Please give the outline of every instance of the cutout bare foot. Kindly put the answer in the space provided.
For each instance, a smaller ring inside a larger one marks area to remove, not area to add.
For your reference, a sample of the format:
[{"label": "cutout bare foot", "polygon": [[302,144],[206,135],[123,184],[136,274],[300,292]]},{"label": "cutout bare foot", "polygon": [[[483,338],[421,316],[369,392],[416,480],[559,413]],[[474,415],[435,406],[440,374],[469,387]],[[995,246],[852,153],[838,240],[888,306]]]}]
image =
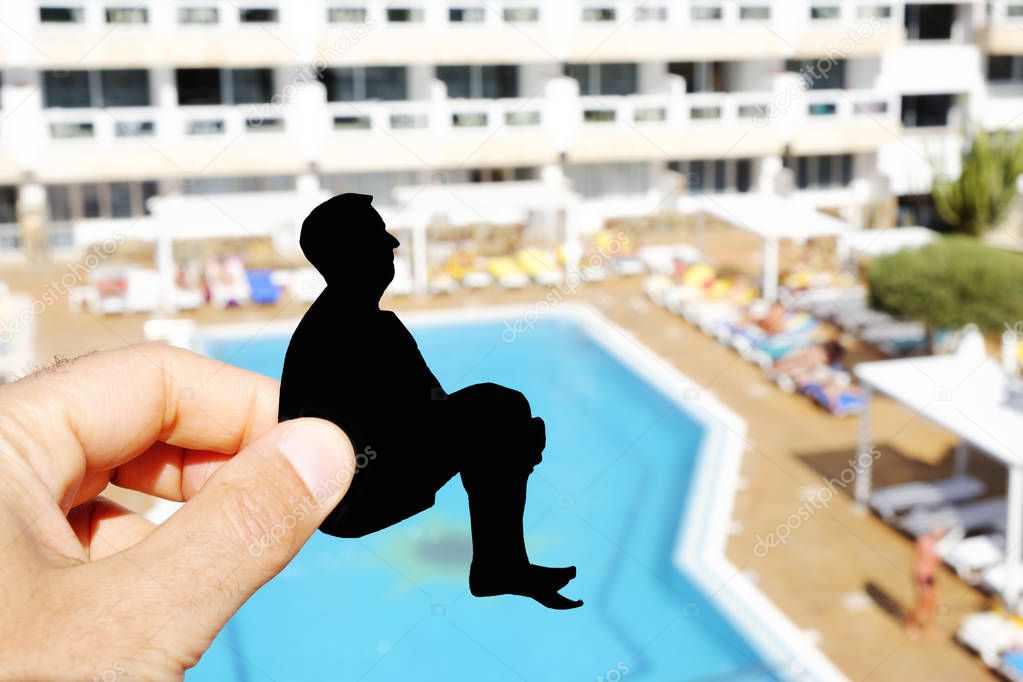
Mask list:
[{"label": "cutout bare foot", "polygon": [[474,596],[480,597],[510,594],[529,597],[548,608],[562,610],[577,608],[583,605],[582,600],[572,600],[557,592],[576,576],[576,567],[553,568],[529,564],[523,569],[518,570],[496,569],[481,569],[475,565],[471,566],[469,579],[470,591]]}]

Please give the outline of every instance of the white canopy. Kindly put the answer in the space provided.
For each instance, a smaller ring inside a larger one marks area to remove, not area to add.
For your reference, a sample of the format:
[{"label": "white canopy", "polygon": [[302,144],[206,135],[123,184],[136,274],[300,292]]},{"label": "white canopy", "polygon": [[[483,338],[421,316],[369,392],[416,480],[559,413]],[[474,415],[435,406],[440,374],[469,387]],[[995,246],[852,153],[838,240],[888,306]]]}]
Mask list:
[{"label": "white canopy", "polygon": [[496,225],[526,223],[531,214],[564,211],[564,239],[566,262],[573,262],[580,254],[577,223],[574,209],[580,197],[563,184],[543,181],[494,182],[418,185],[396,187],[392,192],[393,200],[399,207],[395,213],[384,217],[390,227],[412,229],[413,274],[417,290],[425,290],[427,282],[427,227],[434,218],[443,218],[452,225],[461,226],[483,223]]},{"label": "white canopy", "polygon": [[727,195],[702,195],[698,197],[685,197],[679,200],[679,210],[684,213],[707,213],[723,221],[731,223],[760,237],[764,241],[763,260],[763,295],[767,300],[777,299],[779,242],[784,239],[800,242],[815,238],[846,235],[860,229],[838,219],[823,213],[801,199],[772,194],[758,193]]},{"label": "white canopy", "polygon": [[[999,363],[985,356],[982,339],[975,339],[972,343],[962,342],[961,350],[952,355],[910,358],[864,363],[855,367],[855,375],[869,392],[876,391],[904,404],[909,410],[950,431],[961,439],[1003,463],[1009,470],[1006,546],[1010,549],[1007,558],[1007,578],[1004,597],[1010,607],[1017,607],[1020,593],[1021,544],[1023,540],[1023,450],[1018,443],[1023,430],[1023,410],[1008,404],[1009,379]],[[862,413],[857,477],[855,495],[858,502],[866,504],[870,491],[872,462],[869,408]],[[965,448],[961,448],[956,467],[960,473],[965,472]]]}]

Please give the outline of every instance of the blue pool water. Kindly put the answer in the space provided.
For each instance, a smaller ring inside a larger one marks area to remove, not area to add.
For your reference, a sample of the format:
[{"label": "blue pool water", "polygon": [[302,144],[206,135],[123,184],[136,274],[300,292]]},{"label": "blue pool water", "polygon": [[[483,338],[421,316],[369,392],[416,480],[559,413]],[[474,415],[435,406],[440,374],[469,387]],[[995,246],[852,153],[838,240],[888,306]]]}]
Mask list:
[{"label": "blue pool water", "polygon": [[[412,330],[426,359],[448,391],[490,380],[521,390],[548,425],[548,448],[530,483],[525,521],[528,548],[534,561],[549,565],[577,564],[580,573],[565,593],[586,600],[585,607],[569,612],[548,611],[523,597],[477,599],[466,593],[466,578],[471,551],[465,494],[456,478],[439,493],[435,507],[390,529],[359,540],[340,540],[317,533],[282,574],[259,591],[234,617],[190,676],[189,680],[343,680],[377,682],[416,679],[475,682],[596,680],[601,681],[755,680],[774,679],[761,657],[670,560],[704,426],[613,358],[568,319],[547,318],[511,343],[502,342],[500,324],[424,325]],[[287,336],[208,341],[205,351],[216,358],[275,377],[280,375]]]}]

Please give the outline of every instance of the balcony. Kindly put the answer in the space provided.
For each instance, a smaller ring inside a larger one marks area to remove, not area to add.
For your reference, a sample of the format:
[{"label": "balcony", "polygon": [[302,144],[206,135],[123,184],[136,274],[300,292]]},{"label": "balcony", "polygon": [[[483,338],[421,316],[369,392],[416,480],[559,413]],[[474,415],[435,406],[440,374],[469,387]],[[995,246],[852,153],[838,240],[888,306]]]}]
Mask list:
[{"label": "balcony", "polygon": [[274,22],[242,22],[240,6],[229,0],[204,0],[200,5],[211,12],[205,16],[195,15],[195,21],[187,20],[179,12],[178,3],[150,1],[114,6],[104,0],[73,0],[62,14],[43,19],[39,7],[51,5],[32,1],[8,3],[4,12],[5,24],[23,39],[5,41],[2,50],[6,63],[26,67],[72,68],[154,66],[266,66],[295,64],[312,57],[301,53],[306,40],[304,13],[281,7]]},{"label": "balcony", "polygon": [[137,179],[166,178],[186,179],[200,175],[249,175],[256,169],[266,173],[268,159],[272,160],[272,172],[297,175],[306,167],[295,141],[288,137],[283,116],[278,119],[262,117],[251,105],[198,107],[154,107],[99,109],[48,109],[43,111],[42,121],[44,142],[37,157],[36,172],[43,182],[61,182],[103,178]]},{"label": "balcony", "polygon": [[668,92],[628,95],[580,95],[577,81],[564,77],[551,79],[537,96],[493,99],[449,99],[441,82],[433,81],[430,100],[323,102],[310,86],[284,105],[233,105],[43,109],[37,123],[42,141],[36,160],[38,175],[46,181],[59,182],[101,176],[112,178],[172,178],[193,175],[248,175],[257,167],[264,173],[294,175],[306,172],[312,162],[324,173],[532,166],[557,163],[562,154],[568,163],[586,163],[756,157],[781,154],[786,146],[795,154],[855,153],[875,150],[900,134],[896,96],[873,90],[801,90],[799,78],[787,73],[775,79],[773,91],[729,93],[685,93],[681,78],[670,78]]},{"label": "balcony", "polygon": [[1009,55],[1023,53],[1023,33],[1020,29],[1020,25],[1023,21],[1023,8],[1016,2],[1011,3],[1007,0],[988,0],[989,9],[987,25],[979,33],[979,43],[987,53],[997,55]]},{"label": "balcony", "polygon": [[329,103],[327,107],[333,129],[326,142],[320,165],[325,172],[439,168],[540,165],[556,161],[558,155],[551,129],[550,102],[537,98],[482,99],[435,99],[426,101]]},{"label": "balcony", "polygon": [[890,9],[887,16],[862,16],[861,11],[879,3],[835,0],[826,16],[811,15],[809,4],[782,0],[714,1],[696,4],[650,0],[494,0],[484,3],[469,1],[462,7],[447,0],[367,0],[339,6],[325,0],[309,0],[301,3],[267,2],[260,16],[253,17],[231,0],[206,0],[197,7],[150,0],[125,8],[111,8],[105,0],[75,0],[64,15],[42,19],[37,2],[8,3],[4,21],[25,40],[7,40],[1,49],[6,63],[25,67],[63,65],[76,68],[152,65],[171,66],[283,66],[322,60],[332,64],[521,63],[579,61],[755,59],[821,55],[837,51],[846,55],[871,56],[906,39],[898,17],[901,3],[879,4]]}]

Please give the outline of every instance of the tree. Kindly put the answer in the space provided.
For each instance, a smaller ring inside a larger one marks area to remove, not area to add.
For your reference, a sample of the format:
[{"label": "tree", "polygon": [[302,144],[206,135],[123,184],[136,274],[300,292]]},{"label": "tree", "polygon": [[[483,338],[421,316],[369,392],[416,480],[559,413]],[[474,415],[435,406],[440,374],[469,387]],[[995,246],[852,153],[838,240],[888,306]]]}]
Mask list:
[{"label": "tree", "polygon": [[1006,324],[1014,325],[1023,318],[1023,257],[982,243],[967,237],[945,237],[920,249],[902,251],[873,260],[866,270],[872,307],[910,319],[922,321],[933,331],[944,329],[958,329],[971,322],[987,332],[1001,332]]},{"label": "tree", "polygon": [[991,133],[980,129],[974,136],[962,159],[960,177],[951,181],[934,183],[932,194],[938,212],[947,223],[962,232],[976,236],[980,236],[1004,220],[1017,194],[1016,180],[1023,171],[1023,135],[1002,131]]}]

